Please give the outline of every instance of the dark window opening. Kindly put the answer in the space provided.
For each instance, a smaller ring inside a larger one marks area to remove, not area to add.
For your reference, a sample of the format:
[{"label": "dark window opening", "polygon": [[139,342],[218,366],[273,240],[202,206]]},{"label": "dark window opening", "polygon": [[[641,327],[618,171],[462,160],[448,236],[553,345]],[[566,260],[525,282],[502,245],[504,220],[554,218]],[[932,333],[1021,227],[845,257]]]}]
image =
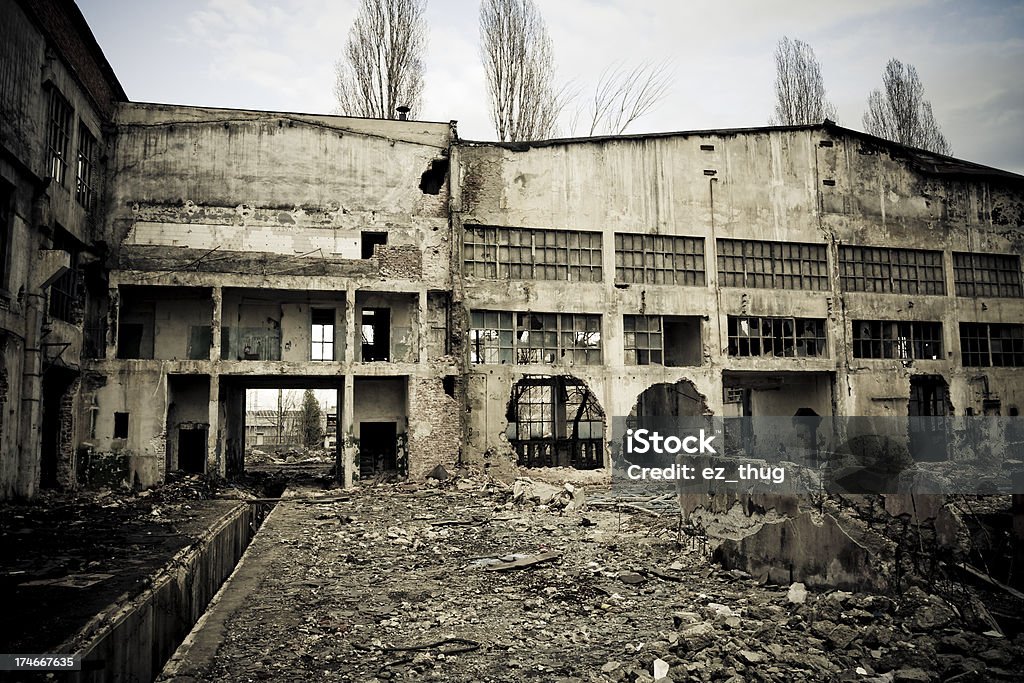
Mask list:
[{"label": "dark window opening", "polygon": [[950,441],[945,417],[953,414],[952,405],[949,398],[948,385],[941,376],[915,375],[910,378],[910,392],[908,404],[910,448],[915,461],[936,461],[946,459]]},{"label": "dark window opening", "polygon": [[449,170],[449,160],[445,158],[431,160],[428,170],[422,174],[419,186],[420,190],[425,194],[438,195],[443,186]]},{"label": "dark window opening", "polygon": [[625,361],[626,365],[662,365],[674,367],[700,365],[702,361],[701,325],[698,317],[651,316],[625,315],[624,320],[624,341]]},{"label": "dark window opening", "polygon": [[853,320],[854,358],[939,360],[942,356],[942,325],[938,322]]},{"label": "dark window opening", "polygon": [[442,378],[442,384],[445,394],[451,397],[455,398],[456,378],[454,375],[447,375]]},{"label": "dark window opening", "polygon": [[153,357],[152,340],[150,337],[150,347],[143,353],[143,342],[145,325],[141,323],[121,323],[118,328],[118,349],[117,358],[122,359],[149,359]]},{"label": "dark window opening", "polygon": [[825,323],[824,319],[813,319],[778,317],[746,317],[728,316],[728,351],[730,356],[822,357],[827,355]]},{"label": "dark window opening", "polygon": [[118,439],[127,439],[129,432],[129,412],[114,412],[114,427],[113,438]]},{"label": "dark window opening", "polygon": [[383,246],[387,245],[387,232],[365,231],[361,231],[361,259],[369,259],[374,257],[375,246],[379,245]]},{"label": "dark window opening", "polygon": [[362,312],[361,335],[362,361],[366,362],[385,361],[390,361],[390,308],[364,308]]},{"label": "dark window opening", "polygon": [[973,323],[960,323],[961,356],[963,365],[973,367],[1024,367],[1024,325]]},{"label": "dark window opening", "polygon": [[605,414],[596,399],[583,382],[572,377],[558,376],[554,377],[528,377],[519,381],[513,388],[507,412],[508,426],[507,437],[517,455],[518,465],[526,467],[544,467],[565,466],[580,469],[598,469],[604,465],[604,446],[603,435]]},{"label": "dark window opening", "polygon": [[312,308],[311,313],[312,337],[311,360],[316,361],[335,361],[334,349],[335,345],[335,309],[324,309]]}]

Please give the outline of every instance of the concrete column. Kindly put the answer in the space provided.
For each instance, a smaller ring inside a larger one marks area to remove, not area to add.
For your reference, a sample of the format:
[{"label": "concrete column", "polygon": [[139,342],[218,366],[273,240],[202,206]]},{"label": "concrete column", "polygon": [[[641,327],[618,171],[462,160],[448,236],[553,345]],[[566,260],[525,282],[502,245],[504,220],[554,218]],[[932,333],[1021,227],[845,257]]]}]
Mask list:
[{"label": "concrete column", "polygon": [[354,430],[355,421],[354,408],[354,375],[348,373],[344,379],[342,407],[339,418],[340,429],[343,435],[343,451],[342,455],[344,459],[342,470],[339,478],[343,487],[348,488],[352,487],[357,473],[359,449]]},{"label": "concrete column", "polygon": [[117,358],[117,342],[118,338],[120,305],[119,290],[118,286],[113,286],[108,289],[108,297],[109,305],[107,326],[105,344],[105,358],[109,360]]},{"label": "concrete column", "polygon": [[[357,308],[356,299],[356,289],[350,284],[346,290],[345,307],[344,311],[345,319],[345,328],[347,332],[345,342],[344,360],[349,364],[355,363],[360,360],[361,350],[361,333],[356,324],[356,312]],[[350,383],[346,379],[346,389]]]},{"label": "concrete column", "polygon": [[[221,425],[220,414],[220,399],[219,376],[211,373],[210,380],[208,416],[209,428],[207,435],[207,473],[222,477],[226,477],[226,455],[223,451],[223,445],[226,440],[226,435],[222,434],[222,430],[227,425]],[[230,404],[230,399],[226,402]]]},{"label": "concrete column", "polygon": [[212,288],[212,303],[211,332],[212,342],[210,352],[210,359],[218,362],[221,358],[222,293],[222,287],[216,286]]},{"label": "concrete column", "polygon": [[421,289],[418,293],[417,330],[417,340],[418,344],[416,361],[419,363],[426,363],[428,359],[427,345],[430,332],[428,318],[428,299],[426,289]]}]

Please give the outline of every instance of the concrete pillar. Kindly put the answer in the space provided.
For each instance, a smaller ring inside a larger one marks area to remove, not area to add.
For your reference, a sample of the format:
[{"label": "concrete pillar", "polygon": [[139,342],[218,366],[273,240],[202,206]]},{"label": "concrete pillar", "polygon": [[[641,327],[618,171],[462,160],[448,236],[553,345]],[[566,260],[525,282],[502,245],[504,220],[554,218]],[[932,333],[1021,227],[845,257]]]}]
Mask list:
[{"label": "concrete pillar", "polygon": [[339,477],[341,485],[346,488],[352,487],[356,476],[358,465],[358,444],[355,438],[354,427],[355,423],[354,404],[354,375],[348,373],[344,379],[342,407],[340,411],[339,420],[340,429],[344,439],[339,444],[339,448],[342,448],[343,465]]},{"label": "concrete pillar", "polygon": [[[226,455],[223,451],[222,445],[225,441],[225,435],[221,432],[225,426],[221,425],[220,414],[220,397],[219,376],[211,373],[210,380],[208,415],[209,428],[207,434],[207,473],[222,477],[226,477]],[[230,396],[226,402],[230,405]]]},{"label": "concrete pillar", "polygon": [[418,293],[418,306],[416,327],[418,344],[416,361],[419,363],[426,363],[428,359],[428,353],[427,346],[429,334],[428,303],[427,293],[425,289],[421,289]]},{"label": "concrete pillar", "polygon": [[210,359],[215,362],[221,360],[222,291],[222,287],[216,286],[212,288],[212,303],[211,332],[212,342],[210,352]]},{"label": "concrete pillar", "polygon": [[[344,342],[345,346],[344,354],[344,358],[348,364],[359,362],[361,355],[361,333],[356,324],[356,312],[357,308],[356,297],[356,289],[350,284],[346,290],[344,314],[345,318],[345,329],[347,332]],[[348,380],[345,385],[348,386]]]},{"label": "concrete pillar", "polygon": [[120,304],[119,289],[117,286],[113,286],[108,289],[108,300],[109,304],[108,319],[108,323],[106,327],[105,350],[105,358],[109,360],[117,358],[117,344],[118,336]]}]

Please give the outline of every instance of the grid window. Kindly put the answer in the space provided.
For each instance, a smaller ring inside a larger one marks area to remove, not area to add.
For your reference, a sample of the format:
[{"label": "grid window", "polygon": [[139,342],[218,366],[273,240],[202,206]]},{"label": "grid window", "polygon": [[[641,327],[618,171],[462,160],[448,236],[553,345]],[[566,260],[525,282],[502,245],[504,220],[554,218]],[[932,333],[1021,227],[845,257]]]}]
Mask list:
[{"label": "grid window", "polygon": [[859,320],[853,320],[854,358],[938,360],[942,358],[942,325],[938,322]]},{"label": "grid window", "polygon": [[470,345],[470,354],[471,362],[475,364],[501,364],[512,363],[514,350],[514,331],[511,312],[487,311],[472,311],[471,316]]},{"label": "grid window", "polygon": [[729,287],[762,288],[823,291],[829,289],[827,253],[825,245],[818,244],[726,239],[717,239],[718,269],[721,285]]},{"label": "grid window", "polygon": [[79,128],[76,188],[76,201],[89,212],[93,207],[95,191],[94,189],[95,177],[97,141],[84,124],[80,123]]},{"label": "grid window", "polygon": [[728,316],[728,350],[730,356],[820,357],[828,354],[824,319],[813,319],[778,317],[770,317]]},{"label": "grid window", "polygon": [[312,340],[311,355],[311,361],[335,361],[334,351],[335,341],[335,309],[311,309],[311,336]]},{"label": "grid window", "polygon": [[623,320],[624,328],[624,347],[626,363],[638,365],[664,364],[662,316],[625,315]]},{"label": "grid window", "polygon": [[479,226],[467,226],[464,235],[464,267],[466,276],[495,279],[542,280],[585,282],[598,282],[602,280],[602,235],[596,232]]},{"label": "grid window", "polygon": [[583,314],[534,313],[516,313],[504,311],[477,311],[471,311],[470,348],[470,361],[475,364],[502,364],[514,362],[518,364],[600,364],[602,357],[600,316]]},{"label": "grid window", "polygon": [[956,295],[968,297],[1022,297],[1020,256],[1014,255],[954,252],[953,257]]},{"label": "grid window", "polygon": [[941,295],[946,294],[942,251],[882,248],[878,247],[840,246],[840,272],[843,289],[847,291],[912,294]]},{"label": "grid window", "polygon": [[697,237],[665,236],[627,233],[616,233],[614,238],[616,266],[615,277],[617,282],[644,284],[660,284],[694,286],[704,286],[706,281],[704,239]]},{"label": "grid window", "polygon": [[57,89],[50,87],[49,94],[47,123],[48,127],[47,141],[49,162],[48,169],[51,178],[61,185],[65,185],[68,167],[72,124],[72,110],[70,105]]},{"label": "grid window", "polygon": [[1024,367],[1024,325],[973,323],[960,323],[960,332],[962,365],[974,367]]}]

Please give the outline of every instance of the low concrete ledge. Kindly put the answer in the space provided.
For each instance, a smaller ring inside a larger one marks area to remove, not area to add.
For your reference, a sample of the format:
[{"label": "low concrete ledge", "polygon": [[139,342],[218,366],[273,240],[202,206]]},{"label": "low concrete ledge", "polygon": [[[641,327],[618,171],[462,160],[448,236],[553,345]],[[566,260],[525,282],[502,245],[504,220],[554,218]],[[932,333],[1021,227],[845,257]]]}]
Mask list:
[{"label": "low concrete ledge", "polygon": [[70,673],[67,680],[76,682],[107,681],[152,681],[205,610],[211,599],[235,567],[258,528],[263,514],[262,506],[241,502],[217,521],[192,544],[178,552],[164,568],[151,577],[148,588],[133,597],[127,593],[95,617],[74,636],[56,651],[81,654],[82,671]]}]

